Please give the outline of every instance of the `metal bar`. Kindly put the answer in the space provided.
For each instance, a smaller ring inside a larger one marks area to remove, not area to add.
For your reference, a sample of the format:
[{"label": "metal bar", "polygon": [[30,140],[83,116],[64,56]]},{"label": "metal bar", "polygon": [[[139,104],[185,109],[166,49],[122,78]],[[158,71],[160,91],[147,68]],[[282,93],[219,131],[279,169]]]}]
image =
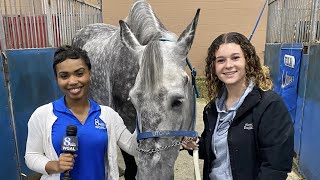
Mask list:
[{"label": "metal bar", "polygon": [[81,22],[81,28],[84,27],[85,22],[85,18],[86,18],[84,14],[85,14],[85,5],[83,4],[81,4],[81,20],[80,18]]},{"label": "metal bar", "polygon": [[64,3],[64,7],[63,5],[64,11],[64,16],[65,32],[65,39],[64,44],[68,44],[68,39],[69,35],[68,24],[69,26],[68,20],[69,16],[67,10],[68,12],[68,0],[65,0]]},{"label": "metal bar", "polygon": [[273,4],[269,4],[268,10],[268,14],[267,27],[270,27],[268,28],[267,29],[267,42],[269,43],[273,43],[277,41],[277,30],[278,28],[277,23],[277,19],[273,18],[278,15],[278,2],[277,2]]},{"label": "metal bar", "polygon": [[52,28],[53,47],[56,47],[58,43],[57,41],[58,41],[57,35],[59,31],[57,24],[57,14],[58,16],[57,9],[57,0],[50,0],[51,2],[51,14],[52,26],[51,30]]},{"label": "metal bar", "polygon": [[3,21],[4,23],[2,13],[2,8],[0,8],[0,39],[1,49],[2,51],[7,49],[5,34],[4,26]]},{"label": "metal bar", "polygon": [[265,1],[264,5],[260,13],[256,23],[252,32],[249,38],[249,40],[250,42],[256,29],[260,21],[260,20],[265,8],[268,1],[269,0],[265,0]]},{"label": "metal bar", "polygon": [[90,6],[87,6],[87,10],[88,24],[92,23],[91,22],[91,17],[90,10]]},{"label": "metal bar", "polygon": [[281,34],[282,22],[281,24],[282,20],[282,16],[283,8],[282,3],[283,2],[279,1],[277,3],[277,16],[281,18],[273,17],[278,20],[275,22],[277,22],[276,27],[277,25],[277,31],[276,33],[278,42],[281,42]]},{"label": "metal bar", "polygon": [[89,24],[88,19],[88,12],[87,14],[88,10],[87,12],[87,6],[84,4],[83,8],[84,6],[84,26],[87,24]]},{"label": "metal bar", "polygon": [[[270,34],[271,30],[272,29],[268,28],[266,30],[266,43],[270,43],[270,37],[271,39]],[[269,15],[270,9],[269,7],[268,11],[267,20],[267,27],[271,27],[271,26],[270,19],[271,21],[270,17],[270,13]]]},{"label": "metal bar", "polygon": [[[294,24],[294,22],[296,15],[295,6],[292,6],[292,3],[293,5],[296,1],[297,0],[292,0],[288,2],[289,4],[289,14],[290,12],[289,16],[290,20],[289,18],[289,23],[290,25]],[[290,42],[294,42],[294,26],[290,26],[290,30],[287,32],[288,36],[289,43]]]},{"label": "metal bar", "polygon": [[75,3],[77,2],[73,1],[71,3],[72,15],[72,19],[71,23],[72,21],[72,27],[71,25],[72,29],[72,33],[70,38],[71,38],[70,44],[72,44],[72,38],[74,37],[76,30],[76,16]]},{"label": "metal bar", "polygon": [[65,1],[62,1],[63,19],[62,18],[63,30],[62,28],[63,32],[63,44],[66,44],[67,38],[67,29],[66,22],[67,18],[66,16],[66,12],[65,5],[66,7]]},{"label": "metal bar", "polygon": [[[320,33],[320,23],[318,19],[317,24],[317,28],[316,37],[315,41],[319,43]],[[320,16],[319,12],[319,8],[320,8],[318,4],[317,13],[317,18],[320,19],[320,17],[318,16]]]},{"label": "metal bar", "polygon": [[100,10],[97,11],[99,12],[100,16],[99,22],[103,22],[103,17],[102,8],[103,4],[102,6],[102,0],[100,0]]},{"label": "metal bar", "polygon": [[317,13],[318,15],[318,10],[319,0],[314,0],[312,1],[311,16],[311,29],[309,43],[312,43],[316,41],[316,37],[317,25],[318,18]]},{"label": "metal bar", "polygon": [[12,31],[13,24],[11,16],[11,2],[10,0],[6,0],[7,2],[8,3],[6,9],[7,7],[7,16],[8,28],[7,26],[8,33],[8,37],[10,40],[10,49],[13,49],[15,45],[14,46],[14,42],[15,44]]},{"label": "metal bar", "polygon": [[72,36],[72,25],[71,27],[72,23],[72,17],[71,4],[71,0],[68,0],[67,7],[67,11],[66,11],[68,14],[68,29],[67,27],[68,31],[67,44],[70,44],[70,39]]},{"label": "metal bar", "polygon": [[94,10],[91,6],[90,9],[90,16],[91,20],[90,24],[91,24],[96,22],[95,18],[95,14],[96,15]]},{"label": "metal bar", "polygon": [[281,42],[285,42],[285,36],[284,38],[285,31],[285,27],[286,19],[285,21],[286,15],[285,17],[286,12],[284,11],[286,11],[285,6],[285,1],[283,1],[282,11],[281,12],[281,17],[280,15],[281,19],[281,24],[280,22],[281,27],[280,36],[280,40]]},{"label": "metal bar", "polygon": [[28,21],[28,26],[30,27],[30,31],[29,35],[30,35],[31,44],[29,45],[32,45],[28,48],[33,48],[35,43],[34,41],[35,41],[33,37],[33,26],[32,21],[33,23],[32,19],[33,19],[31,16],[31,12],[29,11],[33,11],[29,8],[32,8],[32,1],[34,0],[29,0],[31,1],[27,1],[29,2],[28,15],[27,17]]},{"label": "metal bar", "polygon": [[[303,42],[302,39],[303,41],[302,34],[302,29],[303,29],[301,25],[300,27],[301,22],[305,20],[306,19],[302,17],[306,17],[304,16],[308,14],[304,14],[308,12],[307,11],[304,7],[303,10],[302,8],[299,14],[299,19],[297,19],[298,31],[298,38],[296,42]],[[300,0],[298,6],[302,7],[305,5],[301,4],[301,0]]]},{"label": "metal bar", "polygon": [[308,11],[307,18],[306,17],[305,21],[308,22],[306,26],[306,30],[307,32],[305,33],[306,39],[305,37],[306,41],[304,42],[308,43],[310,42],[311,36],[311,32],[310,32],[312,27],[311,24],[312,17],[312,13],[313,3],[311,1],[311,0],[307,3],[305,4],[310,5],[306,8],[308,9],[307,13]]},{"label": "metal bar", "polygon": [[52,15],[53,23],[54,21],[53,26],[53,34],[54,46],[52,47],[56,47],[59,46],[59,41],[58,37],[59,38],[58,34],[60,33],[58,23],[58,12],[57,7],[58,9],[58,4],[57,0],[55,0],[55,4],[54,2],[53,4],[51,0],[51,10],[53,10],[54,12],[51,11]]},{"label": "metal bar", "polygon": [[6,26],[5,29],[6,39],[7,49],[11,49],[12,47],[10,35],[10,34],[9,30],[10,32],[9,20],[8,16],[7,5],[6,0],[4,0],[4,5],[5,15],[6,19],[5,17]]},{"label": "metal bar", "polygon": [[78,9],[79,5],[78,2],[74,1],[74,35],[75,35],[78,29],[79,25],[79,18],[78,20],[79,16],[79,7]]},{"label": "metal bar", "polygon": [[83,15],[83,19],[82,17],[83,24],[83,28],[87,23],[88,25],[87,21],[86,8],[86,7],[83,3],[83,13],[82,11]]},{"label": "metal bar", "polygon": [[90,7],[89,8],[89,13],[90,23],[89,24],[93,23],[94,21],[94,15],[92,9],[94,8]]},{"label": "metal bar", "polygon": [[47,44],[48,39],[46,35],[47,23],[46,24],[47,20],[47,13],[45,11],[45,7],[44,0],[40,0],[41,5],[41,9],[40,16],[39,16],[41,20],[40,27],[41,36],[43,47],[48,47],[48,42]]},{"label": "metal bar", "polygon": [[[34,7],[33,10],[34,8],[35,20],[35,27],[36,27],[35,31],[35,35],[37,44],[36,48],[40,48],[42,45],[40,33],[40,19],[39,21],[40,13],[36,10],[39,10],[39,7],[37,2],[35,3],[34,3]],[[35,1],[33,0],[33,2]]]},{"label": "metal bar", "polygon": [[68,44],[68,40],[70,35],[69,36],[70,31],[69,26],[69,15],[68,10],[69,12],[68,5],[68,1],[70,0],[65,0],[64,3],[65,1],[64,8],[64,16],[65,14],[64,18],[65,17],[64,21],[66,29],[65,32],[66,30],[65,39],[65,44]]},{"label": "metal bar", "polygon": [[26,37],[24,33],[25,27],[24,21],[25,22],[24,20],[23,22],[24,18],[22,11],[22,7],[21,0],[18,1],[20,9],[19,15],[20,13],[20,21],[21,25],[20,23],[21,31],[21,36],[22,44],[22,48],[26,48]]},{"label": "metal bar", "polygon": [[80,16],[79,14],[80,20],[79,18],[80,22],[79,20],[80,24],[80,29],[83,28],[83,19],[84,21],[83,12],[83,6],[84,5],[80,4],[80,11],[79,9]]},{"label": "metal bar", "polygon": [[35,40],[35,46],[32,48],[36,48],[39,47],[38,44],[37,32],[36,17],[36,15],[35,8],[34,3],[35,5],[34,0],[31,1],[32,5],[32,17],[33,21],[34,35],[33,33],[34,37],[33,37]]},{"label": "metal bar", "polygon": [[64,14],[63,7],[64,3],[63,5],[63,0],[59,0],[59,3],[60,7],[59,5],[60,15],[60,21],[59,21],[61,33],[61,40],[60,38],[61,44],[64,44],[65,33],[64,30],[65,32],[64,19]]},{"label": "metal bar", "polygon": [[11,32],[9,33],[12,33],[12,45],[13,45],[12,49],[16,48],[17,46],[16,38],[16,34],[15,29],[16,31],[14,20],[14,15],[13,15],[14,13],[12,9],[12,5],[11,0],[8,0],[9,4],[10,14],[10,18],[9,16],[11,23]]},{"label": "metal bar", "polygon": [[22,33],[21,31],[20,20],[17,9],[17,5],[16,0],[14,0],[14,6],[15,14],[16,24],[17,30],[16,28],[17,32],[17,43],[18,41],[17,46],[17,48],[21,48],[22,46],[21,33]]},{"label": "metal bar", "polygon": [[86,21],[87,23],[85,24],[90,24],[89,10],[89,6],[85,6],[86,12],[85,10],[86,14],[86,18],[87,16]]},{"label": "metal bar", "polygon": [[298,42],[297,40],[297,36],[299,33],[298,28],[298,24],[300,17],[301,19],[300,12],[302,10],[298,10],[299,8],[299,6],[300,0],[297,0],[294,2],[298,8],[295,9],[296,13],[295,11],[295,16],[294,14],[292,25],[293,23],[293,42]]},{"label": "metal bar", "polygon": [[30,13],[27,7],[27,5],[25,9],[24,19],[24,23],[26,27],[26,48],[32,47],[32,41],[33,41],[31,37],[31,24],[29,22]]},{"label": "metal bar", "polygon": [[58,16],[58,22],[57,22],[59,26],[59,44],[61,45],[63,41],[62,42],[63,37],[61,36],[63,36],[62,27],[63,27],[62,22],[62,13],[61,4],[61,0],[57,0],[57,9],[58,7],[57,11],[59,15]]},{"label": "metal bar", "polygon": [[51,8],[52,10],[51,4],[49,0],[44,0],[44,6],[46,17],[47,32],[48,42],[49,47],[54,47],[53,31],[52,26],[53,28],[52,21],[52,13]]},{"label": "metal bar", "polygon": [[90,24],[97,22],[96,21],[95,17],[96,15],[94,10],[96,10],[94,8],[90,7],[90,14],[91,20]]},{"label": "metal bar", "polygon": [[291,48],[282,48],[280,49],[287,50],[300,50],[304,48],[301,47],[297,48],[293,48],[289,47]]},{"label": "metal bar", "polygon": [[68,9],[69,16],[68,21],[69,21],[68,25],[69,27],[69,31],[68,44],[72,43],[71,42],[70,40],[73,36],[73,17],[72,2],[74,0],[69,0],[68,5],[68,7],[69,11]]}]

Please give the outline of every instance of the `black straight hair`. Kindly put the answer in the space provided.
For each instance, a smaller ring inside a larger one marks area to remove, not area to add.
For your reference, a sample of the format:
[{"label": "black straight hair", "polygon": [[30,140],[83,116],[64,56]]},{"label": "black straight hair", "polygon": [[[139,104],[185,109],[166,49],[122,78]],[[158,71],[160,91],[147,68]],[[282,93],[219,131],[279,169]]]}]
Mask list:
[{"label": "black straight hair", "polygon": [[85,64],[87,65],[89,70],[91,70],[91,65],[90,60],[88,56],[86,51],[80,48],[68,45],[66,45],[58,47],[54,54],[54,57],[53,68],[55,76],[57,76],[56,67],[56,65],[66,60],[67,59],[80,59],[84,60]]}]

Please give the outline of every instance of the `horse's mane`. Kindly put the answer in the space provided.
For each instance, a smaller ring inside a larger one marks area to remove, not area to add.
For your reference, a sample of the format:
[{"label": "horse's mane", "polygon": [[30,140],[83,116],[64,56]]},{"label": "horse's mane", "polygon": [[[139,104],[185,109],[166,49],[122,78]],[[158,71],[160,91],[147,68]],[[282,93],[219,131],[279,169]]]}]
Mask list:
[{"label": "horse's mane", "polygon": [[148,93],[153,92],[154,89],[161,83],[161,79],[163,71],[163,57],[161,56],[160,41],[152,41],[146,46],[142,59],[141,70],[141,74],[140,74],[142,85],[146,87],[144,87],[145,93]]},{"label": "horse's mane", "polygon": [[162,37],[163,37],[163,35],[168,33],[168,32],[164,26],[157,17],[152,9],[152,7],[146,1],[142,0],[141,1],[137,1],[133,6],[126,20],[130,27],[130,28],[135,35],[139,42],[143,45],[147,45],[150,41],[158,39]]}]

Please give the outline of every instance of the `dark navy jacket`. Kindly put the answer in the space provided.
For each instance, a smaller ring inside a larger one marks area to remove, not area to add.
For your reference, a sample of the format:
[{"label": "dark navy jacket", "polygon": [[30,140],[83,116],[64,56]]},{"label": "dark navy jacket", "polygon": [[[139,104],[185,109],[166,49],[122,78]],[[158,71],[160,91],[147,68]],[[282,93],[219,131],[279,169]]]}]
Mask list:
[{"label": "dark navy jacket", "polygon": [[[286,180],[287,173],[291,171],[292,161],[294,150],[294,137],[293,124],[289,113],[281,97],[272,91],[262,91],[259,87],[254,87],[254,89],[248,94],[243,103],[239,108],[228,132],[228,142],[233,180]],[[209,180],[209,174],[212,168],[212,163],[215,158],[211,148],[212,135],[214,130],[217,119],[217,112],[214,100],[205,107],[203,114],[204,126],[205,127],[200,139],[199,146],[199,155],[200,159],[204,159],[203,180]]]}]

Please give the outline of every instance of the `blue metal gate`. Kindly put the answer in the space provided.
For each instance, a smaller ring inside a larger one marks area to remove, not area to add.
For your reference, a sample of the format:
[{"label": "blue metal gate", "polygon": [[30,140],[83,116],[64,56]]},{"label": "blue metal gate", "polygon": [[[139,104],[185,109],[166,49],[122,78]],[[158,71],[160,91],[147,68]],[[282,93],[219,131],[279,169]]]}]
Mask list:
[{"label": "blue metal gate", "polygon": [[320,59],[319,61],[320,53],[320,45],[310,45],[309,58],[306,60],[309,61],[308,69],[305,75],[306,76],[305,87],[304,105],[301,113],[303,113],[301,136],[300,145],[299,167],[300,169],[308,180],[319,180],[320,176],[320,164],[319,166],[320,158],[320,143],[319,139],[320,133],[320,120],[319,116],[320,108],[320,96],[319,92],[320,88],[320,74],[319,70],[320,66]]},{"label": "blue metal gate", "polygon": [[[319,117],[320,107],[320,92],[319,94],[320,86],[320,74],[319,70],[320,66],[320,45],[314,45],[308,46],[309,50],[304,50],[301,61],[297,92],[296,105],[296,111],[294,115],[294,125],[295,135],[294,148],[297,155],[299,171],[307,180],[319,180],[320,174],[320,168],[319,164],[320,160],[320,141],[318,140],[320,135],[320,121]],[[266,44],[265,64],[270,67],[271,76],[277,87],[281,86],[277,79],[281,76],[280,72],[281,50],[282,44]],[[287,47],[294,47],[301,46],[301,44],[287,44]]]},{"label": "blue metal gate", "polygon": [[13,131],[11,118],[10,117],[10,110],[8,102],[9,102],[8,96],[8,92],[6,86],[5,74],[3,64],[3,60],[1,55],[0,58],[0,112],[0,162],[6,162],[4,163],[0,163],[0,179],[8,179],[7,177],[9,177],[9,179],[17,179],[19,178],[19,163],[16,154],[16,143]]},{"label": "blue metal gate", "polygon": [[[5,162],[11,162],[9,163],[0,163],[4,167],[0,167],[0,179],[4,178],[12,180],[19,179],[19,169],[23,175],[32,176],[33,172],[26,167],[24,160],[25,148],[27,136],[27,123],[32,113],[37,107],[50,102],[62,95],[61,94],[56,84],[52,67],[54,48],[48,48],[44,49],[7,50],[4,53],[8,71],[8,87],[3,86],[4,82],[4,72],[0,73],[1,97],[9,97],[1,94],[8,94],[11,99],[11,101],[1,98],[1,106],[0,110],[1,114],[1,124],[3,119],[5,124],[1,125],[1,134],[4,127],[6,136],[1,136],[1,142],[5,143],[4,147],[6,147],[8,140],[11,140],[10,146],[11,148],[1,148],[1,156],[8,158]],[[16,133],[16,139],[12,138],[14,130]],[[18,144],[16,149],[14,143]]]}]

